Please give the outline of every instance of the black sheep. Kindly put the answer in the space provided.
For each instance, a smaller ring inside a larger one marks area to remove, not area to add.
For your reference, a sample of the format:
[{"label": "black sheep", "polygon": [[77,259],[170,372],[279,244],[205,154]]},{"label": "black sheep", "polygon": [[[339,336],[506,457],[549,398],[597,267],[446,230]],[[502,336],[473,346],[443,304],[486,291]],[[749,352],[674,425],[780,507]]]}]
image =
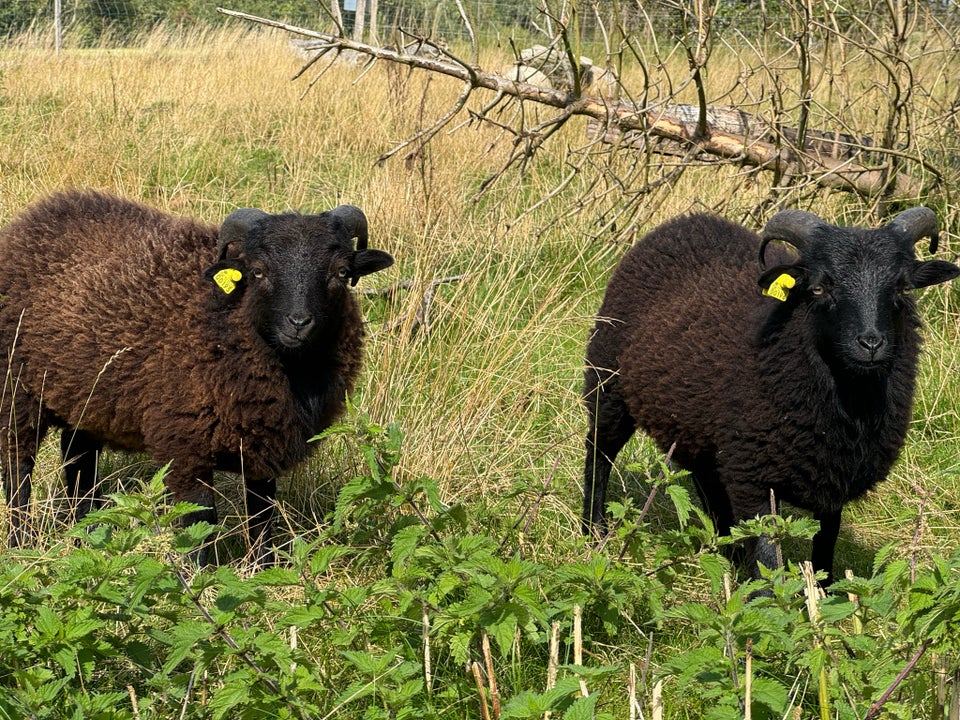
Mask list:
[{"label": "black sheep", "polygon": [[[774,215],[760,237],[745,228],[706,213],[677,218],[658,227],[627,252],[609,282],[587,351],[584,396],[589,417],[583,517],[584,532],[604,527],[605,495],[613,459],[639,426],[665,450],[676,443],[672,459],[691,472],[700,497],[723,535],[739,521],[771,512],[771,496],[812,512],[821,525],[812,545],[812,565],[830,576],[843,506],[883,480],[900,453],[910,420],[920,342],[918,313],[909,291],[949,280],[960,272],[952,262],[916,260],[913,244],[929,235],[933,252],[938,232],[936,215],[926,207],[904,211],[885,226],[870,230],[834,226],[805,211],[787,210]],[[744,560],[755,577],[758,562],[770,567],[777,565],[775,549],[768,541],[746,543]],[[793,244],[799,255],[777,246],[766,247],[772,239]],[[776,257],[776,265],[766,270],[764,253]],[[754,270],[759,251],[760,271]]]},{"label": "black sheep", "polygon": [[11,523],[9,541],[14,546],[29,538],[27,510],[37,447],[49,429],[59,427],[67,490],[81,517],[96,500],[97,453],[104,446],[146,452],[160,463],[172,461],[165,483],[175,498],[209,507],[191,519],[215,522],[213,471],[241,472],[245,481],[251,541],[260,560],[267,561],[277,476],[293,468],[309,454],[308,440],[341,414],[361,366],[363,324],[349,284],[394,262],[386,252],[367,249],[367,220],[359,208],[345,205],[319,215],[269,214],[253,209],[237,210],[220,227],[174,216],[102,193],[73,191],[50,196],[28,207],[0,233],[0,337],[8,369],[0,406],[0,453]]}]

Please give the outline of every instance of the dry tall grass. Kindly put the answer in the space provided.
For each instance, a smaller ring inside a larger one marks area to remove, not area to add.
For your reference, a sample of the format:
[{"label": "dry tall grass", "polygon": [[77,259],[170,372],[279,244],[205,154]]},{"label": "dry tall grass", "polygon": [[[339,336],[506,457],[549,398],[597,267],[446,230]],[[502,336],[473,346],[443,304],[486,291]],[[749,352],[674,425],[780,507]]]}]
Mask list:
[{"label": "dry tall grass", "polygon": [[[448,107],[459,89],[456,82],[379,65],[364,74],[352,63],[334,64],[308,93],[306,81],[290,82],[301,61],[289,50],[287,35],[233,28],[182,35],[158,31],[138,49],[69,51],[58,57],[25,43],[0,51],[0,223],[42,193],[67,186],[107,188],[174,212],[218,220],[238,206],[319,211],[345,201],[362,206],[370,218],[371,244],[393,253],[397,266],[364,283],[367,288],[412,279],[414,287],[393,299],[365,295],[361,304],[371,323],[366,366],[355,404],[379,422],[399,421],[407,434],[401,471],[438,478],[447,497],[491,505],[519,491],[520,499],[503,500],[505,513],[549,485],[536,532],[541,543],[578,532],[584,420],[579,400],[583,349],[606,279],[625,248],[595,235],[596,216],[566,212],[587,180],[579,177],[555,199],[516,223],[512,220],[552,190],[565,171],[566,151],[583,145],[583,124],[574,120],[521,177],[510,176],[481,201],[472,200],[481,181],[502,165],[510,146],[493,127],[472,125],[438,137],[417,156],[376,165],[376,157],[430,122]],[[950,545],[960,525],[960,484],[956,483],[954,453],[958,433],[955,340],[960,320],[946,290],[934,289],[923,298],[932,329],[912,441],[890,481],[852,510],[841,548],[863,567],[875,547],[898,537],[909,543],[921,504],[926,519],[918,540],[926,546]],[[723,205],[728,214],[741,220],[769,189],[762,178],[746,184],[736,167],[689,172],[670,192],[641,197],[650,224],[696,207]],[[322,448],[316,462],[284,484],[286,500],[302,519],[329,506],[337,487],[352,473],[354,459],[335,441]],[[433,289],[430,328],[412,326],[430,280],[462,273],[462,280]],[[742,67],[730,54],[711,78],[718,99]],[[51,497],[58,469],[52,452],[42,459],[40,497]],[[846,198],[824,200],[823,216],[840,221],[851,209]],[[649,463],[657,453],[647,442],[636,440],[630,453]],[[624,490],[641,495],[640,478],[623,475]],[[488,68],[502,61],[489,50]]]}]

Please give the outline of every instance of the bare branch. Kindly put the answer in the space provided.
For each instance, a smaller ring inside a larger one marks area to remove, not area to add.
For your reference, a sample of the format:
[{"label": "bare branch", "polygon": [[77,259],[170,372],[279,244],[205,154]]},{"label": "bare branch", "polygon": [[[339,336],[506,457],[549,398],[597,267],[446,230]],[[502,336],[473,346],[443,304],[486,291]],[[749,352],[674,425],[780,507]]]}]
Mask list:
[{"label": "bare branch", "polygon": [[[787,186],[791,192],[816,187],[848,191],[883,202],[900,198],[917,198],[932,186],[943,185],[943,174],[912,150],[913,125],[911,103],[915,84],[904,43],[917,18],[905,10],[889,11],[894,30],[891,40],[876,34],[865,19],[855,18],[868,40],[855,41],[841,35],[835,11],[804,0],[794,3],[792,37],[782,36],[772,55],[767,56],[767,42],[748,43],[761,63],[759,69],[742,62],[741,77],[721,94],[732,106],[709,100],[703,77],[714,39],[713,20],[718,5],[705,0],[676,3],[685,31],[679,45],[687,57],[690,74],[676,86],[667,74],[655,69],[657,80],[652,82],[648,67],[661,68],[666,64],[654,40],[651,64],[617,19],[621,40],[616,52],[628,51],[637,59],[645,81],[638,98],[632,99],[622,83],[615,82],[616,101],[586,93],[580,55],[577,7],[566,4],[556,13],[543,3],[541,9],[553,38],[549,50],[567,63],[570,89],[546,87],[483,70],[478,64],[477,42],[465,4],[457,0],[457,8],[471,38],[471,61],[461,60],[445,49],[432,56],[368,44],[346,37],[319,32],[223,8],[221,13],[315,39],[308,46],[320,54],[349,51],[387,62],[459,79],[464,85],[455,103],[433,124],[379,157],[379,164],[412,145],[416,154],[466,108],[475,90],[491,90],[495,97],[478,111],[467,110],[470,121],[488,122],[513,136],[514,148],[504,165],[482,184],[478,196],[513,167],[524,169],[530,158],[572,117],[588,117],[588,140],[600,140],[611,148],[642,150],[649,169],[652,155],[676,157],[695,164],[735,163],[755,171],[773,172],[772,202]],[[890,96],[879,142],[856,133],[840,117],[849,116],[858,99],[846,88],[839,90],[839,109],[829,109],[814,101],[814,90],[827,78],[831,88],[844,71],[823,66],[815,76],[812,48],[822,35],[838,44],[841,60],[848,45],[872,59],[887,75],[886,91]],[[527,127],[525,102],[556,108],[559,113],[533,127]],[[642,184],[647,190],[668,185],[683,169],[669,170],[661,161],[659,177]],[[507,99],[517,100],[517,113],[507,125],[490,116]],[[770,77],[770,87],[757,92],[742,81],[744,76],[760,71]],[[799,78],[799,89],[791,91],[775,69],[785,63]],[[673,100],[691,83],[697,94],[697,105],[684,105]],[[828,132],[811,127],[814,112],[839,130]],[[742,106],[773,106],[771,116],[748,113]],[[598,15],[610,66],[611,37]],[[903,172],[908,163],[925,171],[922,179]],[[319,60],[312,57],[296,77]],[[813,16],[815,7],[826,19]]]}]

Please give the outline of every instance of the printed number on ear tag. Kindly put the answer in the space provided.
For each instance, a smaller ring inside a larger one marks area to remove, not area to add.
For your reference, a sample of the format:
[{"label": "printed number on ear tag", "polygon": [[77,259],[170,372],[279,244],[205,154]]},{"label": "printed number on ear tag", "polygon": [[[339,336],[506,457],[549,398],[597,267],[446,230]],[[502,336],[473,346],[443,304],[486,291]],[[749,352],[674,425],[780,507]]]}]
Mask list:
[{"label": "printed number on ear tag", "polygon": [[242,273],[234,268],[225,268],[214,274],[213,278],[215,282],[225,294],[231,294],[236,288],[236,284],[242,277]]},{"label": "printed number on ear tag", "polygon": [[791,275],[784,273],[779,276],[772,282],[768,288],[762,290],[762,295],[772,297],[782,302],[786,301],[788,295],[788,291],[795,286],[796,280]]}]

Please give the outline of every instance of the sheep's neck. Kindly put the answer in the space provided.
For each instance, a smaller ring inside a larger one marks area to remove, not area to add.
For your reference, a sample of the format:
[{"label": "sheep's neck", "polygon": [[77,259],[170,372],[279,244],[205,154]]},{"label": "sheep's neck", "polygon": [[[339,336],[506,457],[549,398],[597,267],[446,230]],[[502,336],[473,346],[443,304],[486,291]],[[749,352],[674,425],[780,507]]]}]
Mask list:
[{"label": "sheep's neck", "polygon": [[848,373],[838,377],[835,374],[837,399],[842,413],[851,420],[858,424],[864,423],[868,425],[874,424],[883,418],[888,401],[887,394],[888,377],[884,374],[860,375]]}]

